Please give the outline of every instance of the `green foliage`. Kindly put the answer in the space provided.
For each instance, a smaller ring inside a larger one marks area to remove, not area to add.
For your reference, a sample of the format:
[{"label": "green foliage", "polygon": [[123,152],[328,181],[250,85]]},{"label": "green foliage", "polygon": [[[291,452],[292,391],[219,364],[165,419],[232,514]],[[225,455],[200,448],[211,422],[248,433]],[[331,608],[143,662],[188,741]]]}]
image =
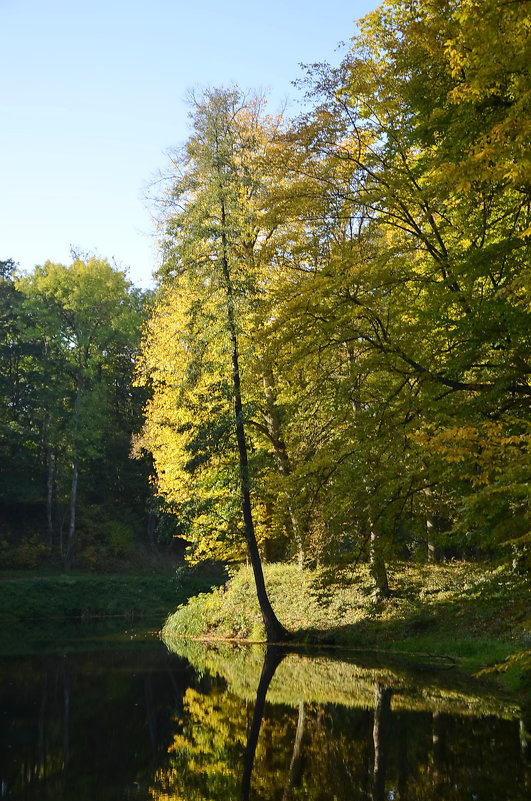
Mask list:
[{"label": "green foliage", "polygon": [[[269,703],[295,707],[302,701],[306,704],[340,704],[347,707],[373,708],[375,684],[390,687],[398,694],[393,703],[396,709],[444,711],[468,715],[493,713],[508,718],[518,716],[518,707],[495,697],[491,690],[461,673],[437,670],[444,663],[418,655],[400,656],[381,653],[360,652],[354,654],[316,653],[288,653],[278,667],[269,688],[267,698]],[[199,673],[223,678],[229,692],[249,702],[254,700],[263,663],[264,652],[262,647],[238,645],[231,643],[204,643],[187,640],[179,641],[168,637],[165,641],[171,651],[185,657]]]},{"label": "green foliage", "polygon": [[3,569],[33,569],[39,566],[47,555],[47,548],[40,538],[36,535],[28,535],[21,538],[16,545],[6,539],[0,540],[0,559]]},{"label": "green foliage", "polygon": [[[47,559],[76,559],[79,566],[104,568],[106,557],[125,555],[144,528],[148,468],[144,460],[132,461],[129,454],[131,433],[139,427],[143,394],[132,388],[133,358],[139,343],[143,298],[122,273],[105,260],[77,258],[70,266],[48,263],[21,277],[14,268],[4,271],[0,280],[0,431],[2,528],[0,534],[5,544],[6,565],[33,567]],[[79,522],[80,548],[75,542]]]},{"label": "green foliage", "polygon": [[[254,509],[265,554],[333,564],[349,552],[355,560],[370,556],[385,587],[385,562],[422,553],[473,556],[512,555],[507,543],[524,549],[529,535],[528,474],[529,320],[529,161],[523,145],[529,130],[528,68],[524,56],[528,34],[525,4],[519,0],[500,9],[493,3],[388,0],[366,17],[339,67],[312,66],[305,81],[309,111],[289,125],[248,124],[247,114],[259,118],[260,108],[242,102],[234,118],[244,123],[217,138],[229,224],[226,243],[233,277],[247,404],[244,413],[251,444]],[[173,182],[163,237],[165,252],[159,306],[146,337],[145,356],[155,387],[146,429],[146,445],[159,454],[158,487],[182,505],[191,504],[205,555],[231,549],[234,531],[235,466],[227,433],[229,364],[216,306],[220,287],[211,270],[225,242],[205,146],[226,93],[210,89],[211,119],[196,107],[195,130],[179,163],[181,171]]]},{"label": "green foliage", "polygon": [[[168,763],[158,769],[150,792],[154,801],[173,799],[216,799],[242,796],[242,758],[246,766],[246,745],[250,740],[250,720],[262,711],[252,774],[253,797],[264,799],[286,797],[322,800],[325,786],[328,798],[351,798],[360,787],[367,787],[372,747],[376,755],[386,753],[387,787],[396,787],[404,773],[405,753],[411,763],[407,771],[408,798],[422,799],[432,797],[435,786],[439,797],[450,798],[479,770],[481,781],[485,781],[485,749],[480,746],[472,755],[469,726],[463,726],[467,717],[474,730],[473,743],[485,736],[493,742],[496,717],[516,734],[521,710],[483,683],[454,671],[431,669],[426,663],[398,661],[383,655],[372,659],[366,655],[285,653],[271,678],[263,710],[257,692],[264,663],[264,649],[223,644],[167,641],[170,648],[193,664],[202,681],[197,686],[188,688],[176,716],[174,734],[168,750]],[[446,741],[443,753],[431,746],[444,736]],[[441,783],[442,765],[453,782]],[[387,702],[385,718],[380,705],[384,691]],[[493,758],[505,763],[497,748],[493,748]],[[390,737],[385,738],[383,721],[389,722]],[[368,790],[368,797],[382,797]],[[523,765],[518,777],[526,775]],[[495,786],[488,776],[489,789]]]},{"label": "green foliage", "polygon": [[161,221],[161,244],[163,257],[156,300],[145,328],[137,381],[153,389],[146,407],[146,422],[136,447],[150,450],[155,461],[157,490],[177,513],[189,521],[190,559],[198,561],[205,558],[240,559],[245,555],[240,496],[240,475],[247,470],[240,453],[245,439],[245,462],[249,462],[254,521],[260,539],[267,537],[264,504],[274,505],[272,493],[264,491],[262,477],[272,473],[271,447],[256,431],[264,429],[263,364],[257,335],[264,316],[262,284],[267,281],[269,240],[275,229],[263,206],[273,177],[263,167],[277,121],[265,115],[261,98],[246,98],[240,90],[211,89],[192,99],[192,132],[183,150],[175,157]]},{"label": "green foliage", "polygon": [[479,672],[478,676],[502,676],[505,685],[514,691],[521,690],[522,686],[526,688],[528,695],[531,691],[531,648],[523,651],[519,651],[510,655],[505,659],[497,664],[484,669]]},{"label": "green foliage", "polygon": [[[255,596],[253,575],[251,568],[242,568],[231,578],[227,584],[208,594],[202,594],[190,599],[188,603],[168,618],[164,630],[169,635],[198,637],[205,636],[263,640],[265,635],[259,606]],[[287,623],[288,627],[292,627],[299,614],[306,614],[309,601],[305,591],[310,591],[310,574],[293,565],[264,565],[264,572],[267,589],[273,606]]]}]

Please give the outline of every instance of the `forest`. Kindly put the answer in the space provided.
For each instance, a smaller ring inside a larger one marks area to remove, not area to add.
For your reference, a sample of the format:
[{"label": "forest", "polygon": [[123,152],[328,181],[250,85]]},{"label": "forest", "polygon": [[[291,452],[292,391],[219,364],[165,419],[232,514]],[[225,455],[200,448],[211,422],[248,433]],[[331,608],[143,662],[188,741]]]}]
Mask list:
[{"label": "forest", "polygon": [[308,64],[297,86],[304,97],[303,111],[295,116],[268,113],[266,98],[235,87],[199,90],[190,98],[190,136],[165,165],[157,203],[159,256],[154,291],[138,291],[123,272],[104,259],[73,252],[71,265],[45,262],[26,274],[17,269],[15,253],[0,263],[0,557],[3,568],[22,569],[48,565],[99,571],[127,569],[153,553],[185,555],[189,563],[288,562],[307,568],[368,564],[377,601],[389,596],[388,568],[398,563],[464,560],[529,568],[529,406],[531,189],[530,136],[530,25],[526,0],[498,4],[491,0],[389,0],[363,19],[339,65]]}]

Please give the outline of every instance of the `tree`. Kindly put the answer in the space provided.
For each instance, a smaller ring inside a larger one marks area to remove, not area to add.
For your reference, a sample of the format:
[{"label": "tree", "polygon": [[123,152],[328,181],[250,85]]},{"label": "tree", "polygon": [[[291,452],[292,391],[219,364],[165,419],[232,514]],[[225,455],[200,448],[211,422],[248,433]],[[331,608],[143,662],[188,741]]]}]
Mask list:
[{"label": "tree", "polygon": [[26,297],[26,307],[33,321],[35,341],[39,342],[41,351],[42,389],[42,426],[48,469],[48,524],[51,525],[51,496],[57,476],[57,469],[68,469],[70,475],[68,529],[66,540],[61,549],[66,568],[71,567],[75,554],[80,471],[103,454],[114,437],[110,423],[112,410],[117,400],[115,389],[120,370],[128,360],[131,376],[134,353],[140,330],[141,310],[140,299],[122,272],[113,268],[108,262],[94,258],[83,260],[78,258],[69,266],[47,262],[16,282],[18,289]]},{"label": "tree", "polygon": [[[261,177],[256,166],[256,150],[261,151],[273,121],[263,121],[261,100],[246,100],[237,90],[210,90],[194,102],[192,134],[176,162],[178,176],[171,181],[168,197],[168,210],[163,221],[163,261],[159,299],[148,327],[143,350],[144,381],[151,383],[154,397],[147,407],[147,420],[142,443],[154,453],[160,491],[183,506],[202,489],[204,493],[195,504],[194,518],[200,526],[210,507],[219,515],[221,497],[231,497],[237,476],[244,536],[254,575],[268,641],[282,640],[287,634],[271,609],[264,582],[253,517],[248,435],[245,424],[246,413],[242,371],[250,341],[250,319],[260,294],[258,249],[265,230],[260,225]],[[234,518],[229,509],[230,526]]]},{"label": "tree", "polygon": [[[322,496],[327,484],[337,498],[341,465],[348,466],[354,491],[368,490],[365,506],[371,517],[385,515],[392,531],[394,513],[426,514],[426,490],[446,496],[456,517],[463,513],[456,502],[464,483],[449,459],[444,467],[438,444],[457,430],[477,441],[492,432],[491,452],[501,436],[523,443],[529,385],[528,237],[530,203],[526,161],[522,148],[529,117],[528,84],[525,80],[525,12],[522,2],[507,7],[501,29],[516,26],[514,40],[504,53],[502,38],[493,32],[492,40],[500,55],[485,66],[485,42],[499,22],[498,8],[489,2],[486,15],[478,4],[417,0],[411,4],[390,0],[365,19],[349,53],[337,69],[319,65],[309,69],[310,96],[319,104],[293,127],[291,156],[286,168],[293,175],[292,208],[306,213],[308,241],[326,242],[314,267],[299,263],[298,278],[276,324],[285,339],[299,335],[299,365],[313,361],[314,380],[327,389],[331,402],[312,430],[329,431],[307,463]],[[520,479],[514,481],[513,509],[522,511]],[[506,477],[520,465],[521,451],[507,448],[503,458],[516,457]],[[469,468],[485,474],[477,459]],[[516,513],[513,533],[522,534]],[[316,397],[307,383],[305,397]]]},{"label": "tree", "polygon": [[34,336],[34,320],[26,304],[24,294],[17,289],[17,266],[11,259],[0,263],[0,433],[1,475],[0,502],[3,514],[2,537],[3,559],[6,565],[33,567],[45,554],[50,546],[51,536],[49,527],[46,539],[35,534],[41,527],[41,513],[43,498],[42,419],[41,415],[44,378],[42,367],[42,348]]}]

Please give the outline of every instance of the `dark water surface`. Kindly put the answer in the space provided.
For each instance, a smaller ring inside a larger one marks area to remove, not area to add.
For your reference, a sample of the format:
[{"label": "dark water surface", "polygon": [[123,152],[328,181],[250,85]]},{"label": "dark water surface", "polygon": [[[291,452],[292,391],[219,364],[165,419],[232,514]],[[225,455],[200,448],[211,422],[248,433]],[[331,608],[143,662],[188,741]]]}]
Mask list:
[{"label": "dark water surface", "polygon": [[530,797],[526,734],[517,706],[439,664],[435,666],[376,665],[357,655],[313,656],[226,646],[207,649],[199,644],[171,643],[172,654],[161,641],[129,632],[117,639],[109,633],[90,642],[74,631],[60,641],[42,643],[42,655],[6,655],[0,659],[0,798],[67,801],[130,799],[165,801],[256,799],[336,801],[410,799],[519,801]]}]

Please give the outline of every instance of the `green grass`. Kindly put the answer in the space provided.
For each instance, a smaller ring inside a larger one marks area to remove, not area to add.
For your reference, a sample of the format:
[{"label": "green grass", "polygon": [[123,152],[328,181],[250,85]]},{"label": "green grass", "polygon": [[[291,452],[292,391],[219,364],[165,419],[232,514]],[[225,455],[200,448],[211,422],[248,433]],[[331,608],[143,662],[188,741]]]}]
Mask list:
[{"label": "green grass", "polygon": [[[400,564],[390,572],[391,599],[376,605],[372,602],[370,577],[366,565],[352,569],[305,571],[293,565],[267,565],[265,571],[266,582],[274,611],[297,642],[334,645],[399,652],[448,655],[471,674],[488,669],[498,672],[508,686],[529,687],[529,667],[525,656],[529,648],[529,585],[523,577],[515,575],[506,568],[488,569],[479,565],[458,562],[438,566]],[[250,568],[241,568],[227,584],[208,593],[195,596],[169,616],[164,627],[165,637],[227,638],[264,640],[264,632]]]},{"label": "green grass", "polygon": [[175,575],[73,574],[29,575],[25,573],[0,575],[0,624],[13,624],[35,621],[82,619],[116,617],[157,621],[160,627],[167,614],[179,604],[184,603],[190,596],[208,589],[224,580],[221,572],[189,570],[176,570]]}]

